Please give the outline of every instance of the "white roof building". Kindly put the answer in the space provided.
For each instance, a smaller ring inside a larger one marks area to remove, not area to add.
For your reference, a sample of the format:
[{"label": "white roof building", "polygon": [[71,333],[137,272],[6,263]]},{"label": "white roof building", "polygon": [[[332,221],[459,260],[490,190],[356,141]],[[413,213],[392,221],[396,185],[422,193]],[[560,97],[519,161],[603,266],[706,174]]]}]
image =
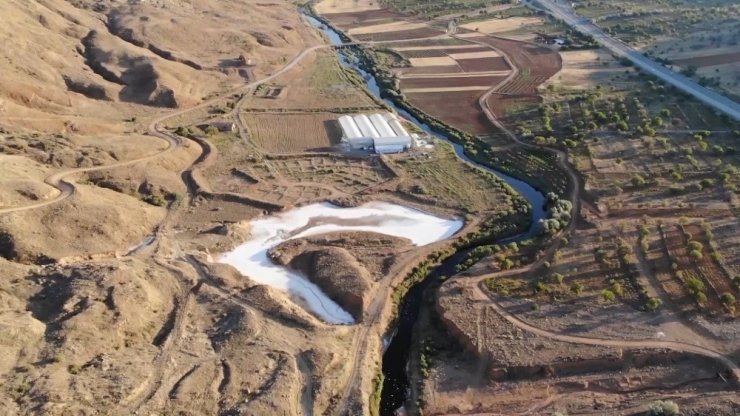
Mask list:
[{"label": "white roof building", "polygon": [[380,114],[373,114],[369,116],[371,122],[381,137],[392,137],[396,135],[389,125],[385,118]]},{"label": "white roof building", "polygon": [[363,114],[361,114],[354,117],[356,123],[363,135],[363,136],[368,137],[378,138],[380,135],[372,124],[367,116]]},{"label": "white roof building", "polygon": [[348,139],[358,138],[363,137],[357,125],[351,116],[346,115],[338,118],[338,121],[342,130],[344,137]]},{"label": "white roof building", "polygon": [[352,150],[367,150],[372,149],[377,153],[396,153],[405,151],[413,147],[414,142],[412,138],[403,127],[400,122],[393,114],[389,113],[381,114],[377,113],[369,116],[362,114],[354,116],[345,115],[337,118],[343,133],[343,141],[347,142]]}]

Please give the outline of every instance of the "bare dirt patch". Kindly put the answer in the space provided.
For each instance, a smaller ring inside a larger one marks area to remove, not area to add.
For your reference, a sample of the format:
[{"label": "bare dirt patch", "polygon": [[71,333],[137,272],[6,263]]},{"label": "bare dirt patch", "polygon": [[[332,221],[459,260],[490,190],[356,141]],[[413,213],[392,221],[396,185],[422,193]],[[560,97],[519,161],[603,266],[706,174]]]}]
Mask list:
[{"label": "bare dirt patch", "polygon": [[559,52],[564,62],[562,70],[548,81],[548,84],[557,85],[561,85],[574,88],[590,88],[612,82],[614,78],[624,72],[624,67],[620,64],[610,55],[602,49],[596,50],[572,51]]}]

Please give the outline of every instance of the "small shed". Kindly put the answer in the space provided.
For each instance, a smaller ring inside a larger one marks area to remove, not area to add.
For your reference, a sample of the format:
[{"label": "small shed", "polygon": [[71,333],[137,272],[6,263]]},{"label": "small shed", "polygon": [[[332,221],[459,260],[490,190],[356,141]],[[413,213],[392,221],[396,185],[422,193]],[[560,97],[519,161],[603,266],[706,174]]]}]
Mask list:
[{"label": "small shed", "polygon": [[209,127],[214,127],[220,132],[236,132],[237,128],[235,122],[231,121],[228,121],[222,120],[220,121],[214,121],[208,124]]}]

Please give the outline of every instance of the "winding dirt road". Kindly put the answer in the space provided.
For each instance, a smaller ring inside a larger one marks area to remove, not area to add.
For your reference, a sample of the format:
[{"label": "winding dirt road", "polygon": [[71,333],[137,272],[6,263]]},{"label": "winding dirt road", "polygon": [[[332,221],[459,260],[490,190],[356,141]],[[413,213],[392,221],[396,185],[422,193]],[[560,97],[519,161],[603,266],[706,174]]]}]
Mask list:
[{"label": "winding dirt road", "polygon": [[740,366],[723,354],[707,348],[688,343],[673,341],[666,341],[645,339],[641,340],[624,340],[570,335],[546,330],[528,323],[514,315],[485,293],[481,287],[483,277],[463,280],[466,286],[475,287],[475,299],[488,304],[501,316],[516,327],[535,335],[563,342],[587,345],[634,349],[645,348],[668,349],[680,352],[691,353],[704,356],[715,360],[732,373],[734,381],[740,380]]}]

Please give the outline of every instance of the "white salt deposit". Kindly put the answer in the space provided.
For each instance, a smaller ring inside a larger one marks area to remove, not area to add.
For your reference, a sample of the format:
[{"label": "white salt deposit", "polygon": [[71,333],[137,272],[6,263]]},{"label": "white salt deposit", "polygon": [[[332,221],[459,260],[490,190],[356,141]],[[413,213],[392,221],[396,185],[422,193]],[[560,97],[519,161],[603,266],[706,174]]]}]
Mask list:
[{"label": "white salt deposit", "polygon": [[354,322],[353,317],[326,295],[315,285],[293,271],[273,263],[267,256],[268,250],[287,240],[338,231],[368,231],[406,238],[412,241],[414,245],[422,246],[451,237],[463,226],[462,220],[449,220],[436,217],[420,211],[384,202],[372,202],[359,207],[343,208],[326,203],[308,205],[275,215],[257,219],[251,222],[251,234],[250,239],[230,252],[223,254],[217,261],[232,265],[243,274],[259,283],[268,285],[287,292],[302,299],[311,311],[327,322],[333,324],[350,324]]}]

